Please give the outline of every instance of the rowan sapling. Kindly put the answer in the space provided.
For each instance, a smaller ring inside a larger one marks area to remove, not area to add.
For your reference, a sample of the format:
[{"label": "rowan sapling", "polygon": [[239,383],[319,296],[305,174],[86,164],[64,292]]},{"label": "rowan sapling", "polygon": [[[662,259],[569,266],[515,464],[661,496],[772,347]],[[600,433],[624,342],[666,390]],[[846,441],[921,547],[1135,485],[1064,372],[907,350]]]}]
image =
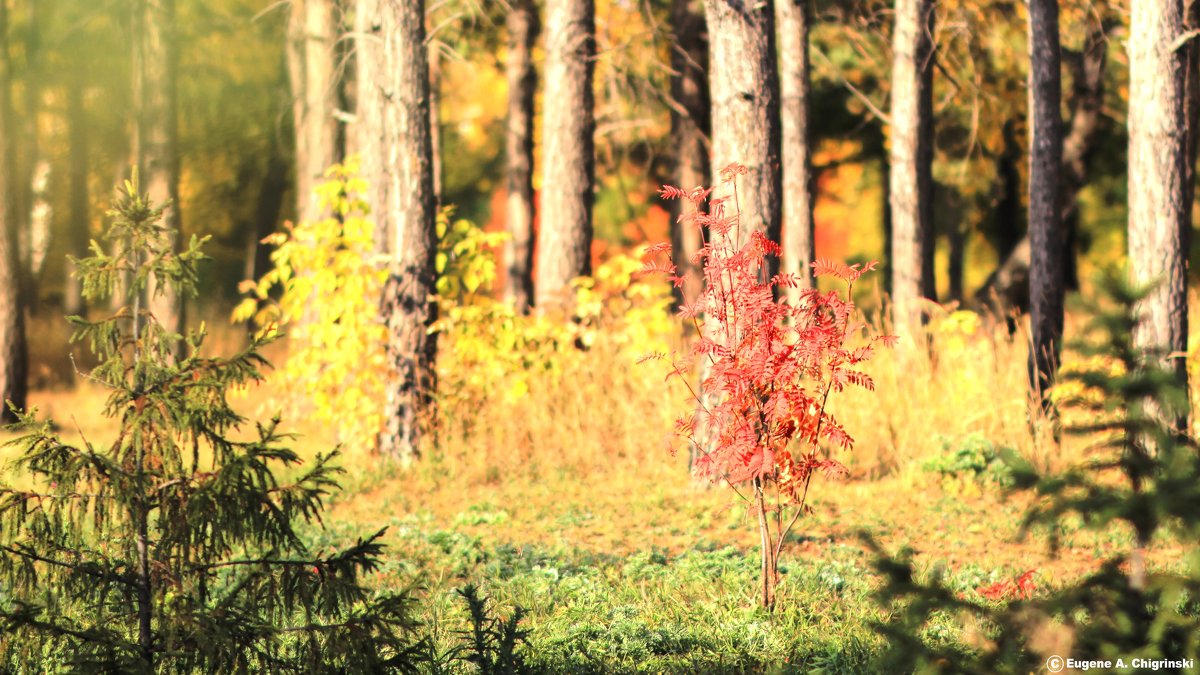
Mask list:
[{"label": "rowan sapling", "polygon": [[[850,298],[854,282],[877,264],[847,265],[822,259],[812,264],[816,277],[832,277],[845,284],[845,295],[813,289],[801,290],[793,305],[777,289],[800,287],[798,274],[779,274],[767,279],[767,257],[780,255],[780,246],[758,231],[743,232],[737,206],[737,177],[747,170],[736,163],[721,171],[727,195],[713,198],[703,187],[688,191],[665,185],[659,192],[666,199],[687,199],[698,208],[680,218],[681,226],[700,228],[703,244],[691,262],[703,271],[704,291],[695,302],[682,306],[680,315],[694,323],[699,336],[686,356],[671,356],[670,376],[679,376],[697,405],[694,413],[677,419],[674,433],[688,442],[698,458],[694,468],[698,475],[728,484],[752,509],[758,520],[761,555],[761,606],[773,610],[778,582],[778,557],[788,534],[804,511],[813,474],[844,475],[847,469],[830,455],[834,449],[850,450],[854,440],[826,409],[830,396],[850,385],[874,390],[872,377],[857,368],[872,356],[874,344],[893,345],[894,336],[873,336],[852,349],[846,343],[867,332]],[[676,273],[667,243],[649,247],[642,273],[664,273],[677,287],[687,281]],[[698,372],[698,390],[689,378]],[[667,360],[662,353],[647,358]]]}]

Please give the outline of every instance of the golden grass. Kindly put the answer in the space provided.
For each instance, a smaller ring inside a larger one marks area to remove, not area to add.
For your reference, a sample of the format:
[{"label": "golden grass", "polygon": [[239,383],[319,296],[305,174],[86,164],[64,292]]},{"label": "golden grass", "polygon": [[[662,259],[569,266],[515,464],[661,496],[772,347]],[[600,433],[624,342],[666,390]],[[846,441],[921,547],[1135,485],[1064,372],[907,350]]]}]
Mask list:
[{"label": "golden grass", "polygon": [[[756,545],[755,532],[735,497],[724,487],[708,489],[688,477],[686,457],[671,455],[662,445],[674,417],[688,405],[688,393],[676,382],[664,383],[662,363],[637,365],[628,350],[600,342],[556,373],[530,377],[528,395],[509,401],[497,392],[442,405],[437,432],[417,465],[401,470],[362,447],[345,447],[346,493],[340,497],[330,518],[368,530],[419,515],[432,527],[464,530],[497,542],[542,543],[619,554],[655,547],[678,552],[705,541],[750,548]],[[877,384],[875,392],[856,390],[831,399],[831,408],[857,443],[853,451],[834,455],[852,469],[846,484],[815,484],[812,499],[816,512],[798,528],[806,537],[790,555],[818,555],[825,542],[848,538],[861,526],[883,532],[894,546],[920,542],[921,559],[1018,570],[1037,567],[1060,579],[1093,567],[1103,552],[1121,544],[1121,536],[1099,537],[1082,533],[1057,562],[1047,558],[1041,545],[1012,543],[1023,504],[972,484],[944,483],[922,471],[921,463],[975,433],[1000,446],[1012,447],[1045,468],[1060,468],[1078,458],[1078,448],[1058,445],[1036,414],[1031,420],[1025,367],[1027,350],[1022,330],[1010,336],[1005,325],[960,314],[937,317],[929,329],[930,357],[903,350],[879,353],[868,367]],[[94,442],[112,438],[113,424],[99,417],[105,393],[90,385],[67,387],[60,383],[34,391],[31,402],[70,432],[76,428]],[[305,456],[334,447],[335,432],[299,417],[285,418],[285,427],[300,434],[298,447]],[[247,414],[263,416],[276,410],[276,385],[269,380],[235,401]],[[35,338],[38,359],[62,358],[65,331]],[[219,328],[212,343],[221,351],[230,352],[243,339],[236,328]],[[462,517],[473,509],[504,513],[502,520],[479,524]],[[1081,317],[1069,318],[1068,334],[1080,329]],[[34,365],[57,373],[61,362]]]}]

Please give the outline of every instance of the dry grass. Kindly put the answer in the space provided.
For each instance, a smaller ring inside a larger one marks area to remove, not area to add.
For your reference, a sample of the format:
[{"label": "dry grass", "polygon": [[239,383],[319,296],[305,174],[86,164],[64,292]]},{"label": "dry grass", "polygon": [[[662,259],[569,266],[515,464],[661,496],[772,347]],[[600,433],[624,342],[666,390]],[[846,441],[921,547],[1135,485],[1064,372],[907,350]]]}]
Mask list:
[{"label": "dry grass", "polygon": [[[431,527],[473,533],[489,541],[573,547],[617,555],[656,548],[679,553],[703,542],[753,549],[757,542],[744,511],[727,489],[698,485],[688,475],[686,457],[667,453],[662,443],[675,415],[687,404],[687,391],[663,383],[661,365],[636,365],[629,352],[601,343],[557,373],[531,378],[529,395],[512,402],[491,394],[443,407],[436,437],[419,464],[403,470],[359,447],[344,448],[347,492],[338,500],[331,520],[365,530],[419,516]],[[869,367],[878,385],[875,392],[851,391],[833,400],[833,410],[858,443],[853,451],[838,457],[853,470],[849,482],[814,486],[814,515],[803,524],[793,555],[818,556],[835,541],[850,541],[859,527],[881,532],[893,546],[920,543],[918,560],[1018,571],[1037,567],[1056,580],[1076,576],[1124,541],[1120,533],[1100,537],[1080,531],[1060,559],[1049,559],[1040,543],[1012,541],[1023,503],[1003,500],[995,489],[968,482],[945,482],[922,471],[920,464],[972,434],[1015,449],[1044,466],[1062,466],[1076,456],[1077,450],[1060,447],[1037,419],[1030,421],[1025,366],[1027,350],[1020,332],[1011,337],[1002,322],[965,325],[961,315],[934,322],[929,336],[932,358],[903,351],[879,354]],[[58,384],[35,391],[31,400],[43,413],[95,440],[112,437],[113,425],[99,416],[104,393],[89,385],[71,388]],[[284,425],[301,435],[298,444],[304,455],[327,450],[334,446],[334,432],[294,417]],[[40,372],[59,370],[65,333],[49,332],[34,339]],[[240,405],[251,415],[271,413],[278,398],[270,381],[244,394]],[[236,329],[219,329],[212,344],[228,352],[242,339]],[[1178,548],[1164,544],[1161,562],[1175,561]],[[474,518],[475,514],[504,513],[500,519]]]}]

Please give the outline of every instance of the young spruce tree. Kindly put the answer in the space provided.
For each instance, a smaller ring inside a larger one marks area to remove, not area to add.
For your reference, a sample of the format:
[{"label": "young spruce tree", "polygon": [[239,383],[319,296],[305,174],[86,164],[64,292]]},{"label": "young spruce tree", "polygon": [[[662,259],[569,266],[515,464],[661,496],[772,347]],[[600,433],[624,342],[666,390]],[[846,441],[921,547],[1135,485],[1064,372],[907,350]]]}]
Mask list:
[{"label": "young spruce tree", "polygon": [[[97,323],[73,316],[74,340],[87,341],[100,361],[88,378],[110,392],[103,413],[120,427],[111,443],[68,442],[34,412],[19,412],[17,455],[8,473],[21,487],[0,485],[0,670],[42,672],[45,664],[75,672],[183,673],[412,671],[417,652],[410,594],[372,593],[360,579],[379,565],[381,532],[340,552],[311,552],[297,530],[303,523],[319,522],[324,499],[337,485],[332,452],[303,469],[274,418],[248,434],[226,398],[229,388],[260,379],[262,339],[229,358],[202,357],[203,330],[184,337],[168,333],[151,312],[145,291],[194,294],[202,242],[194,238],[181,253],[174,253],[160,219],[164,211],[138,192],[135,178],[118,197],[107,239],[124,242],[112,256],[93,243],[93,256],[76,262],[91,306],[115,292],[123,275],[132,277],[125,306]],[[184,340],[183,356],[175,357],[178,341]],[[281,480],[281,468],[295,479]]]}]

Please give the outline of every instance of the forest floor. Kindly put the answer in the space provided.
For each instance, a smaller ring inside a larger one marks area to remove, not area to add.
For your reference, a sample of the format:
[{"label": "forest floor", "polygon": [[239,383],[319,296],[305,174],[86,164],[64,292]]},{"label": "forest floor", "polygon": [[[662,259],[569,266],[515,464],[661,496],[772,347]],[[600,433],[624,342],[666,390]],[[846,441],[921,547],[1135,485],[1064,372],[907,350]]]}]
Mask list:
[{"label": "forest floor", "polygon": [[[1129,533],[1113,528],[1097,533],[1068,518],[1057,529],[1061,547],[1052,555],[1044,531],[1020,538],[1019,528],[1030,498],[1006,493],[988,474],[942,474],[927,459],[874,479],[863,476],[814,484],[810,514],[800,520],[783,552],[779,609],[772,618],[756,607],[757,531],[744,505],[727,487],[702,484],[689,476],[686,457],[654,449],[631,461],[532,466],[504,473],[471,473],[444,456],[426,457],[407,469],[362,453],[345,455],[345,491],[332,497],[324,526],[309,531],[317,547],[387,529],[385,563],[373,582],[385,588],[419,587],[422,622],[435,639],[436,652],[447,659],[466,624],[466,609],[455,591],[469,583],[480,586],[501,616],[523,606],[535,664],[556,672],[860,671],[881,644],[871,624],[888,616],[871,596],[879,580],[860,532],[872,535],[890,552],[912,549],[918,571],[941,573],[955,591],[972,598],[984,586],[1032,571],[1040,593],[1098,569],[1102,560],[1128,548]],[[66,428],[96,441],[110,436],[110,421],[76,412],[100,410],[103,393],[93,387],[35,392],[31,402]],[[1181,560],[1181,548],[1173,542],[1158,542],[1149,555],[1152,566],[1175,567]],[[309,455],[333,445],[325,429],[300,427],[302,452]],[[933,630],[957,631],[950,620]]]}]

